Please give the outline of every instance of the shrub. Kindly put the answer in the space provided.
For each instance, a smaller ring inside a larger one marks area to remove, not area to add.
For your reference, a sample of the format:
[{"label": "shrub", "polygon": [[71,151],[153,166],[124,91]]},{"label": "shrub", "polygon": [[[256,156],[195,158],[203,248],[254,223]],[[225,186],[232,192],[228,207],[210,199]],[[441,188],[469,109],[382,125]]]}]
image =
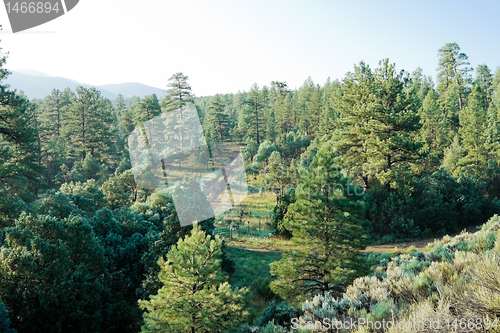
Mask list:
[{"label": "shrub", "polygon": [[291,324],[291,320],[294,318],[298,318],[302,313],[302,311],[293,308],[286,304],[285,302],[277,303],[273,300],[269,305],[262,313],[259,317],[254,320],[253,324],[257,326],[262,326],[266,325],[271,322],[284,327],[290,330]]}]

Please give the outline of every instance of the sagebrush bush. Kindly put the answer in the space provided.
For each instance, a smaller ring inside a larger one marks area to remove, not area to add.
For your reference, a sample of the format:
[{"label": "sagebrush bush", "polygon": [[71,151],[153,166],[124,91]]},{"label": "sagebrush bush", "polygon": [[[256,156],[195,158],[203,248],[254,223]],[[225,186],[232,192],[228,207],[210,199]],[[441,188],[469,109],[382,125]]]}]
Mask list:
[{"label": "sagebrush bush", "polygon": [[345,298],[352,302],[359,301],[360,295],[363,295],[370,299],[373,299],[379,301],[385,301],[389,297],[389,293],[383,282],[375,276],[370,277],[364,276],[366,277],[360,277],[353,281],[352,285],[348,286],[344,295]]}]

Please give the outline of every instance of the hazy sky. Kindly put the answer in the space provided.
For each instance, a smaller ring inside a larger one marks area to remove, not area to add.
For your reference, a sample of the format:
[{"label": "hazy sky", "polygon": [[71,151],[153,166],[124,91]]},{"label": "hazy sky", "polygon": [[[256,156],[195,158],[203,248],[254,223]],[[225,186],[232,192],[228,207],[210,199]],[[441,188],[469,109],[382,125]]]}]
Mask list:
[{"label": "hazy sky", "polygon": [[380,59],[387,58],[396,63],[397,68],[412,71],[420,65],[426,75],[436,76],[437,50],[447,42],[457,42],[468,56],[473,67],[485,63],[494,71],[500,63],[500,1],[354,1],[224,1],[80,0],[79,4],[65,15],[53,21],[21,33],[12,34],[4,7],[0,8],[0,21],[5,29],[0,35],[2,49],[10,53],[6,67],[11,70],[34,69],[55,76],[61,76],[91,84],[138,82],[165,89],[169,77],[180,70],[189,76],[194,95],[200,96],[248,90],[252,84],[269,85],[272,80],[286,81],[291,88],[299,87],[309,75],[316,83],[323,84],[329,76],[333,79],[341,78],[362,60],[375,67]]}]

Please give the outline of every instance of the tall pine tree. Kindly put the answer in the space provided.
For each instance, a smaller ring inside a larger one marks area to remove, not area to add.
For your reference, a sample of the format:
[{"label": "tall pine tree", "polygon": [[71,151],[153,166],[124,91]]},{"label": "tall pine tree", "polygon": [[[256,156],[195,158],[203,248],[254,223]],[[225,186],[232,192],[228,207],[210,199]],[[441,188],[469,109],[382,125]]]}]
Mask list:
[{"label": "tall pine tree", "polygon": [[414,103],[414,95],[407,92],[406,88],[408,83],[404,71],[397,73],[394,66],[387,59],[380,62],[380,67],[373,73],[367,64],[361,62],[355,69],[355,73],[349,73],[343,82],[342,89],[344,95],[334,100],[334,106],[340,115],[337,121],[337,129],[334,135],[334,140],[347,165],[352,168],[358,173],[367,189],[376,177],[385,186],[390,187],[390,183],[407,171],[409,166],[420,158],[419,150],[421,146],[420,142],[414,138],[420,127],[418,112]]},{"label": "tall pine tree", "polygon": [[360,255],[359,251],[364,248],[365,232],[361,226],[357,224],[364,207],[359,200],[363,190],[355,191],[349,179],[343,176],[341,160],[331,143],[325,143],[319,149],[308,169],[303,169],[299,183],[295,193],[297,201],[289,206],[284,223],[286,229],[291,231],[293,235],[292,239],[298,246],[298,250],[285,250],[282,255],[282,259],[271,264],[271,273],[279,277],[270,284],[273,290],[284,298],[307,297],[328,292],[337,295],[341,295],[343,288],[355,278],[361,268],[359,259]]}]

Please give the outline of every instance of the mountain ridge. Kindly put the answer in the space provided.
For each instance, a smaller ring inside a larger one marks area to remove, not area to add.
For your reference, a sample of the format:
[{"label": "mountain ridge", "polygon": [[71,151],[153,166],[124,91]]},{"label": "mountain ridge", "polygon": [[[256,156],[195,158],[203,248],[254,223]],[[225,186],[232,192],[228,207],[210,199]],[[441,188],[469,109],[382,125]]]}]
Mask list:
[{"label": "mountain ridge", "polygon": [[39,71],[28,69],[14,71],[3,81],[12,88],[22,92],[31,99],[41,99],[48,95],[50,95],[53,89],[63,90],[66,88],[73,90],[78,86],[89,88],[93,87],[99,90],[103,96],[109,99],[115,99],[120,93],[124,98],[128,98],[135,96],[143,97],[154,93],[160,99],[166,95],[166,91],[158,88],[135,82],[131,82],[99,85],[85,84],[68,78],[51,76]]}]

